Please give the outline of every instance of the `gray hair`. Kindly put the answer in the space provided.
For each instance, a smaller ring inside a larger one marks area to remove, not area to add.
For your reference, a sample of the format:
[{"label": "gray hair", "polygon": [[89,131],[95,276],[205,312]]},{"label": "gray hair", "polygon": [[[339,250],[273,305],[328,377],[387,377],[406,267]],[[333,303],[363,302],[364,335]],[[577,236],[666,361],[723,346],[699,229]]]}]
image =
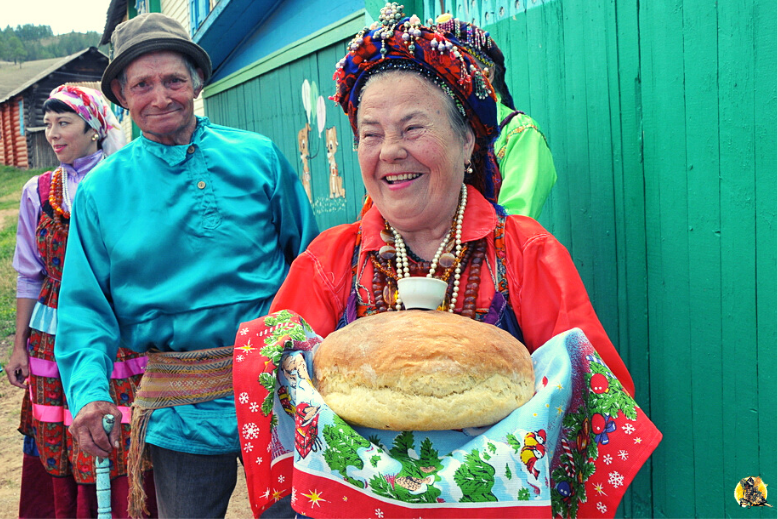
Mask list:
[{"label": "gray hair", "polygon": [[439,85],[434,82],[423,75],[411,70],[395,69],[386,69],[371,75],[365,82],[360,91],[359,101],[361,105],[361,97],[366,88],[378,78],[397,76],[410,76],[418,78],[429,85],[433,85],[436,93],[443,101],[449,123],[454,131],[464,143],[468,133],[474,133],[472,128],[467,120],[459,110],[453,98]]},{"label": "gray hair", "polygon": [[[183,60],[190,77],[194,91],[198,91],[202,87],[203,83],[201,76],[197,73],[197,69],[193,61],[187,56],[183,54],[177,53],[181,56]],[[126,71],[126,67],[120,71],[116,78],[119,82],[122,94],[124,97],[124,91],[127,82]]]}]

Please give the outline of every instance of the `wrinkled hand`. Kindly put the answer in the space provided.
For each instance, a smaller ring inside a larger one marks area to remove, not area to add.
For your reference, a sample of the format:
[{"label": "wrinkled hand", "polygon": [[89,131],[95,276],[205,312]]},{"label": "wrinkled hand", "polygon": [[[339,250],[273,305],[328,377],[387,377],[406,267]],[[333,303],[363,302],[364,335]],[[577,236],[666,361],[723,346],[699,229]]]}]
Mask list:
[{"label": "wrinkled hand", "polygon": [[8,380],[12,385],[23,389],[27,387],[25,382],[29,374],[29,359],[26,349],[14,349],[10,358],[9,361],[4,368],[7,373]]},{"label": "wrinkled hand", "polygon": [[117,406],[111,402],[103,401],[95,401],[89,403],[81,409],[69,428],[70,433],[80,449],[91,455],[104,458],[108,456],[113,448],[118,447],[122,426],[114,427],[109,437],[105,432],[102,425],[103,415],[112,414],[116,420],[115,424],[120,425],[122,416]]}]

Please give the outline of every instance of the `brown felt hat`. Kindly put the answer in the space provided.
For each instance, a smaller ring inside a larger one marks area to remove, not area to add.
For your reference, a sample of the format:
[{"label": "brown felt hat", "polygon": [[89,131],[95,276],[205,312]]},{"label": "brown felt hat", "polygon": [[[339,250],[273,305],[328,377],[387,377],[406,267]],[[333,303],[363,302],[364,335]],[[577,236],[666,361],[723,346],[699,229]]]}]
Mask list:
[{"label": "brown felt hat", "polygon": [[182,25],[172,18],[160,13],[145,13],[126,21],[116,26],[111,38],[114,56],[105,70],[102,77],[101,86],[102,91],[107,98],[115,104],[120,105],[119,101],[114,95],[111,89],[111,82],[134,60],[144,54],[160,51],[176,51],[192,59],[196,67],[202,70],[206,84],[212,73],[211,59],[203,48],[193,42],[187,32]]}]

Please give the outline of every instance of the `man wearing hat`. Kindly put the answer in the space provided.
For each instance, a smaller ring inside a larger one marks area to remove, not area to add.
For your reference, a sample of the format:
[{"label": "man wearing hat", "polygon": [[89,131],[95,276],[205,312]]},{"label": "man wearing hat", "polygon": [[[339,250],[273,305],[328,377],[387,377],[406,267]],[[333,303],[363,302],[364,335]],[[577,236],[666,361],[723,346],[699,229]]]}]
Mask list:
[{"label": "man wearing hat", "polygon": [[81,183],[73,204],[71,232],[59,303],[56,355],[73,421],[70,429],[75,441],[94,456],[106,456],[119,437],[117,427],[108,437],[101,427],[106,413],[128,422],[112,402],[108,383],[118,346],[149,352],[149,362],[132,411],[132,434],[129,464],[131,483],[130,513],[137,518],[145,504],[138,476],[147,459],[153,462],[159,511],[162,517],[223,517],[236,481],[237,460],[240,450],[231,381],[232,345],[238,324],[266,314],[270,303],[294,259],[318,233],[308,199],[292,167],[269,139],[254,133],[211,124],[207,118],[194,116],[193,102],[212,73],[210,59],[177,22],[164,15],[151,12],[118,25],[111,39],[116,54],[102,77],[102,91],[112,101],[126,108],[144,134],[105,160]]}]

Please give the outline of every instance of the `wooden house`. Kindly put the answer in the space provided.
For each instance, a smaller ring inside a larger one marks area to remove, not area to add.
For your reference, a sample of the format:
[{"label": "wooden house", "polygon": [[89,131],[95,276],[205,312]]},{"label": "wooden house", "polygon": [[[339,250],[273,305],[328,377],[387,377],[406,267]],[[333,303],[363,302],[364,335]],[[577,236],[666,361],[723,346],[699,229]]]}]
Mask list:
[{"label": "wooden house", "polygon": [[108,58],[95,47],[91,47],[66,57],[26,62],[21,65],[0,65],[0,164],[23,168],[38,168],[54,166],[59,163],[45,138],[42,106],[54,88],[65,83],[79,83],[99,81],[103,71],[108,63]]}]

